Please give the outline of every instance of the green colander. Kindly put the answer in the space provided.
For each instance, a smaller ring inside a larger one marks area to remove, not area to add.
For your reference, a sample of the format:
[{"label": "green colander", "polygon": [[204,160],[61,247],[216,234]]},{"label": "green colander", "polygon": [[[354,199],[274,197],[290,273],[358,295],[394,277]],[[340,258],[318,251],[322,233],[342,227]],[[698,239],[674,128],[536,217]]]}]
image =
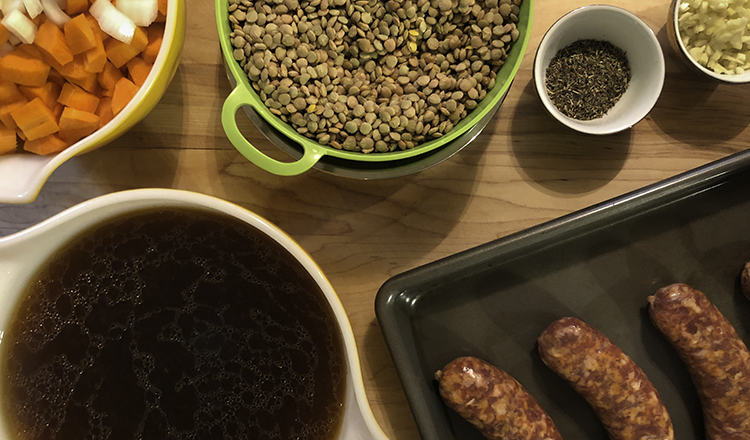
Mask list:
[{"label": "green colander", "polygon": [[[215,16],[223,56],[236,86],[228,96],[224,103],[221,116],[223,128],[233,146],[245,157],[259,167],[274,174],[287,176],[298,175],[307,171],[326,155],[347,161],[364,162],[383,162],[396,161],[420,155],[442,147],[460,136],[477,124],[504,98],[520,66],[529,41],[533,11],[533,0],[523,0],[517,26],[520,32],[520,37],[508,54],[507,60],[497,75],[494,87],[471,113],[446,134],[439,138],[421,144],[412,149],[382,153],[365,154],[360,152],[346,151],[323,145],[299,133],[269,110],[252,87],[249,79],[238,63],[234,59],[232,46],[229,35],[231,31],[228,16],[228,0],[215,0]],[[260,116],[283,135],[300,145],[303,151],[302,157],[291,162],[279,161],[268,156],[251,144],[241,133],[236,120],[236,111],[248,104]]]}]

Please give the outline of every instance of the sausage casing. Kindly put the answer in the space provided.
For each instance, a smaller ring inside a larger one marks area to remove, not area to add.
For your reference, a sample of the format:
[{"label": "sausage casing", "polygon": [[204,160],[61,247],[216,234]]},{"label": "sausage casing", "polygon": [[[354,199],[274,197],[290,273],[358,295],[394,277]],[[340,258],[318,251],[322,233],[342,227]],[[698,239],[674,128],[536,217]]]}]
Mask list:
[{"label": "sausage casing", "polygon": [[560,435],[552,420],[533,397],[508,373],[487,362],[474,357],[461,357],[452,361],[435,374],[443,401],[460,415],[474,425],[488,440],[562,440]]},{"label": "sausage casing", "polygon": [[732,325],[703,293],[689,285],[677,283],[665,286],[648,298],[650,316],[656,326],[673,346],[686,365],[701,402],[708,440],[750,440],[750,353]]},{"label": "sausage casing", "polygon": [[658,392],[642,370],[618,347],[595,328],[576,318],[566,317],[553,322],[538,338],[538,349],[544,363],[565,380],[587,401],[602,422],[612,440],[665,440],[674,438],[673,424]]}]

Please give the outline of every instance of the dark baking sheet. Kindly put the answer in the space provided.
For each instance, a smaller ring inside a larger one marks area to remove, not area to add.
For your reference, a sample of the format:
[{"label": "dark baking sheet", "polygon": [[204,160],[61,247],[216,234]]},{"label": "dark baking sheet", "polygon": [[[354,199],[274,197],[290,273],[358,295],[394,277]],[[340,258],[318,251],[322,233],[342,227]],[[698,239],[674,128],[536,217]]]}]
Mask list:
[{"label": "dark baking sheet", "polygon": [[552,417],[565,439],[607,439],[603,427],[585,401],[542,363],[536,351],[536,338],[552,320],[565,316],[577,316],[598,328],[631,357],[643,369],[660,392],[675,425],[675,437],[682,440],[705,439],[698,398],[686,370],[672,348],[648,320],[646,298],[660,287],[675,282],[685,282],[703,291],[729,319],[746,342],[750,343],[750,302],[740,293],[738,281],[741,268],[750,258],[750,151],[746,151],[621,197],[398,275],[387,281],[378,292],[374,307],[422,437],[429,440],[482,439],[476,430],[442,404],[432,374],[457,356],[472,355],[489,361],[516,377]]}]

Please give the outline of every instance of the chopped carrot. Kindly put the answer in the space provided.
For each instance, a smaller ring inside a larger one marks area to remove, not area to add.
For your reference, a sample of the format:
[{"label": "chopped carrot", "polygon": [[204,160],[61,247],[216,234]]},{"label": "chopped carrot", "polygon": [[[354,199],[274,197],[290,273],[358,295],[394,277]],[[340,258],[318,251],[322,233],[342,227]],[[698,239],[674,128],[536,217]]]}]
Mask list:
[{"label": "chopped carrot", "polygon": [[166,17],[168,5],[168,0],[158,0],[158,6],[156,22],[164,22],[166,21]]},{"label": "chopped carrot", "polygon": [[16,130],[9,128],[4,125],[0,124],[0,155],[11,153],[16,151],[17,145],[17,139]]},{"label": "chopped carrot", "polygon": [[8,41],[8,40],[10,36],[10,32],[1,23],[0,25],[0,45],[1,45]]},{"label": "chopped carrot", "polygon": [[96,46],[96,41],[94,32],[84,14],[80,14],[68,21],[64,26],[64,33],[66,42],[73,55],[88,51]]},{"label": "chopped carrot", "polygon": [[97,77],[98,82],[102,89],[109,91],[114,91],[114,88],[117,83],[123,76],[120,70],[114,66],[111,62],[107,61],[104,68],[101,73],[98,74]]},{"label": "chopped carrot", "polygon": [[38,87],[20,86],[19,89],[28,100],[32,100],[35,98],[39,98],[49,108],[54,108],[56,104],[61,90],[60,86],[53,82],[48,81],[44,86]]},{"label": "chopped carrot", "polygon": [[138,87],[142,86],[146,80],[151,70],[152,66],[150,63],[145,62],[141,57],[135,57],[126,64],[130,78]]},{"label": "chopped carrot", "polygon": [[53,113],[55,116],[56,121],[60,121],[59,120],[64,110],[65,106],[60,103],[55,103],[55,105],[53,108]]},{"label": "chopped carrot", "polygon": [[116,84],[112,98],[112,110],[114,115],[117,115],[130,101],[135,95],[139,89],[134,83],[123,76]]},{"label": "chopped carrot", "polygon": [[102,41],[107,41],[110,37],[110,35],[103,31],[101,29],[96,18],[87,13],[85,15],[87,19],[89,22],[90,26],[95,33],[98,33]]},{"label": "chopped carrot", "polygon": [[105,47],[108,59],[118,68],[120,68],[126,64],[129,60],[138,55],[144,50],[148,43],[148,37],[146,32],[140,27],[137,26],[132,40],[130,44],[124,43],[116,39],[112,38],[106,42]]},{"label": "chopped carrot", "polygon": [[74,60],[63,66],[56,62],[54,59],[48,58],[49,64],[61,74],[66,80],[83,88],[83,89],[93,93],[96,89],[97,83],[96,73],[86,71],[84,64],[85,62],[85,54],[79,54],[74,57]]},{"label": "chopped carrot", "polygon": [[0,59],[0,79],[13,82],[20,85],[35,86],[43,86],[46,82],[51,67],[43,61],[29,55],[19,48],[18,48]]},{"label": "chopped carrot", "polygon": [[60,152],[67,148],[70,144],[64,141],[54,134],[38,139],[26,141],[24,145],[24,150],[41,155],[48,155]]},{"label": "chopped carrot", "polygon": [[153,64],[156,60],[158,54],[162,43],[165,28],[163,24],[158,23],[154,23],[147,28],[148,44],[141,54],[141,57],[147,62]]},{"label": "chopped carrot", "polygon": [[34,43],[39,49],[47,55],[55,59],[60,65],[66,65],[73,60],[73,54],[68,46],[66,42],[65,36],[61,30],[50,19],[42,23],[37,32]]},{"label": "chopped carrot", "polygon": [[67,0],[65,7],[65,12],[71,17],[78,14],[88,11],[89,7],[89,3],[88,0]]},{"label": "chopped carrot", "polygon": [[98,73],[102,72],[108,60],[102,39],[97,33],[94,33],[95,47],[85,52],[84,68],[89,72]]},{"label": "chopped carrot", "polygon": [[59,137],[68,142],[73,143],[94,132],[99,128],[100,118],[96,114],[79,110],[66,106],[60,118],[59,127]]},{"label": "chopped carrot", "polygon": [[17,126],[11,115],[11,112],[25,105],[28,101],[24,96],[23,99],[6,104],[0,105],[0,121],[7,127],[15,130]]},{"label": "chopped carrot", "polygon": [[52,82],[56,84],[61,87],[67,80],[55,69],[53,68],[52,70],[51,68],[48,77],[48,82]]},{"label": "chopped carrot", "polygon": [[16,84],[11,82],[7,81],[0,80],[0,104],[5,104],[11,102],[20,100],[24,98],[23,94],[21,92],[18,88]]},{"label": "chopped carrot", "polygon": [[70,83],[63,84],[63,86],[57,101],[65,106],[91,113],[95,112],[98,106],[100,99],[94,94],[90,93],[75,85]]},{"label": "chopped carrot", "polygon": [[100,101],[96,114],[100,118],[99,127],[101,128],[114,118],[114,114],[112,108],[112,97],[103,97]]},{"label": "chopped carrot", "polygon": [[33,44],[20,44],[17,48],[32,57],[41,60],[45,60],[45,55],[40,51],[38,47]]},{"label": "chopped carrot", "polygon": [[35,140],[57,132],[59,128],[54,114],[39,98],[35,98],[28,103],[12,111],[11,116],[17,125],[22,131],[28,140]]}]

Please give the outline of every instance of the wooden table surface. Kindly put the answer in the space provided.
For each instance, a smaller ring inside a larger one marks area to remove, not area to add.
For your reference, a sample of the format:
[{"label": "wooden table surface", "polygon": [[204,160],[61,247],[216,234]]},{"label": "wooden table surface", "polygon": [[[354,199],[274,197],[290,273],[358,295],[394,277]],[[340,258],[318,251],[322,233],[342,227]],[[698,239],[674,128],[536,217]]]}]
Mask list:
[{"label": "wooden table surface", "polygon": [[[655,32],[664,50],[667,73],[662,95],[650,115],[628,132],[602,137],[587,136],[570,131],[545,114],[532,84],[531,69],[536,48],[549,26],[565,12],[590,3],[578,0],[535,0],[532,35],[523,63],[506,100],[490,124],[476,140],[447,161],[415,175],[388,180],[362,181],[338,177],[314,170],[297,177],[278,177],[258,168],[236,152],[221,128],[220,109],[231,88],[223,68],[211,0],[187,0],[187,32],[181,65],[160,104],[130,132],[104,148],[71,160],[54,172],[35,202],[25,205],[0,205],[0,236],[17,232],[92,197],[127,189],[153,187],[176,188],[210,194],[236,203],[272,221],[296,239],[321,266],[342,300],[356,336],[369,402],[385,433],[393,440],[416,439],[419,435],[374,313],[374,299],[381,284],[396,274],[622,194],[745,149],[750,138],[750,85],[715,85],[685,70],[667,43],[665,24],[669,0],[627,0],[603,2],[626,8],[642,18]],[[286,156],[241,116],[241,129],[253,143],[275,158]]]}]

